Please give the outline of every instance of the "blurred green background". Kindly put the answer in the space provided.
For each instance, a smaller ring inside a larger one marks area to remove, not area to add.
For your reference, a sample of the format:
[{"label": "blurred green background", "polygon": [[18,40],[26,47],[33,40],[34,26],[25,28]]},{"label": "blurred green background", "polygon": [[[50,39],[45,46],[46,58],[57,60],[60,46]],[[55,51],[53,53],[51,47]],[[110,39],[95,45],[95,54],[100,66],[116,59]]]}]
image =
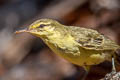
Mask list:
[{"label": "blurred green background", "polygon": [[[104,34],[113,40],[115,40],[119,45],[120,43],[120,1],[118,0],[0,0],[0,80],[81,80],[81,79],[85,72],[81,67],[72,64],[68,62],[60,57],[56,55],[43,43],[41,39],[32,36],[32,35],[25,33],[20,34],[16,35],[14,32],[17,30],[27,27],[33,22],[38,19],[45,18],[55,19],[56,20],[63,24],[67,25],[71,25],[89,28],[95,29]],[[87,80],[99,80],[99,79],[104,77],[105,74],[111,72],[111,64],[112,63],[108,62],[101,63],[103,64],[93,66],[88,75],[86,79]],[[119,66],[117,70],[120,70]]]}]

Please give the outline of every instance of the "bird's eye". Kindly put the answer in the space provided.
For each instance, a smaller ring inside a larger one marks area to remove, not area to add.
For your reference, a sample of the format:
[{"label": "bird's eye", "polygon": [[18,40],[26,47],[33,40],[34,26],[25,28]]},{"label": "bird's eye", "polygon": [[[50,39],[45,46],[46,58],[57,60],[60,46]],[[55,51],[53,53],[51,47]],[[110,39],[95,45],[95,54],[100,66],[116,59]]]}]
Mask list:
[{"label": "bird's eye", "polygon": [[42,24],[37,28],[42,28],[46,26],[47,25]]}]

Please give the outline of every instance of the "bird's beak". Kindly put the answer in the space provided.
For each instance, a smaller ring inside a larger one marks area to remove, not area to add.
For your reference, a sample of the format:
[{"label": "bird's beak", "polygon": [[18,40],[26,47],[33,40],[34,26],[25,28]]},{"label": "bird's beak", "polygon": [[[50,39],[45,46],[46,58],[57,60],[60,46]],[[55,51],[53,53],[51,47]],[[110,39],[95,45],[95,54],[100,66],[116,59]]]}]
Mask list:
[{"label": "bird's beak", "polygon": [[14,33],[17,34],[25,32],[30,32],[30,29],[29,31],[26,27],[25,29],[19,30]]}]

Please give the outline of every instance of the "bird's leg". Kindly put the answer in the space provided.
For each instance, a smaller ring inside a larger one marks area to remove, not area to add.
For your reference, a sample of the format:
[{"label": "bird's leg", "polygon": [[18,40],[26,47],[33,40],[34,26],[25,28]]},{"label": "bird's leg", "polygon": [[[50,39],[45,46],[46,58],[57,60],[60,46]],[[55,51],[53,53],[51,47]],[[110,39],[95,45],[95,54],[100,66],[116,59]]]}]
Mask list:
[{"label": "bird's leg", "polygon": [[109,80],[113,78],[113,76],[117,73],[116,70],[115,66],[114,57],[112,57],[112,72],[107,74],[106,73],[105,80]]},{"label": "bird's leg", "polygon": [[85,69],[85,73],[81,80],[85,80],[89,72],[91,66],[88,66],[86,65],[82,67]]},{"label": "bird's leg", "polygon": [[113,74],[116,73],[115,63],[114,58],[113,56],[112,59],[112,72]]},{"label": "bird's leg", "polygon": [[116,70],[115,66],[114,57],[112,57],[112,72],[108,75],[107,74],[107,78],[109,76],[115,75],[113,74],[116,74]]}]

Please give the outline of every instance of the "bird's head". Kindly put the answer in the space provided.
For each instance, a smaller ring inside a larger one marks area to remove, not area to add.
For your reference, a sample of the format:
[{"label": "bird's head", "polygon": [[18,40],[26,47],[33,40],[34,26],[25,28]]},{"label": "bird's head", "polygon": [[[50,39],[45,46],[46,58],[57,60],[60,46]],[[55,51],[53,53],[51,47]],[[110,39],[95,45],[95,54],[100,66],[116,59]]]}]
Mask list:
[{"label": "bird's head", "polygon": [[33,34],[33,35],[41,37],[44,36],[53,34],[53,32],[54,32],[56,28],[62,28],[62,25],[56,21],[55,20],[47,19],[41,19],[39,20],[38,20],[32,23],[27,29],[23,30],[16,31],[16,33],[27,32]]}]

